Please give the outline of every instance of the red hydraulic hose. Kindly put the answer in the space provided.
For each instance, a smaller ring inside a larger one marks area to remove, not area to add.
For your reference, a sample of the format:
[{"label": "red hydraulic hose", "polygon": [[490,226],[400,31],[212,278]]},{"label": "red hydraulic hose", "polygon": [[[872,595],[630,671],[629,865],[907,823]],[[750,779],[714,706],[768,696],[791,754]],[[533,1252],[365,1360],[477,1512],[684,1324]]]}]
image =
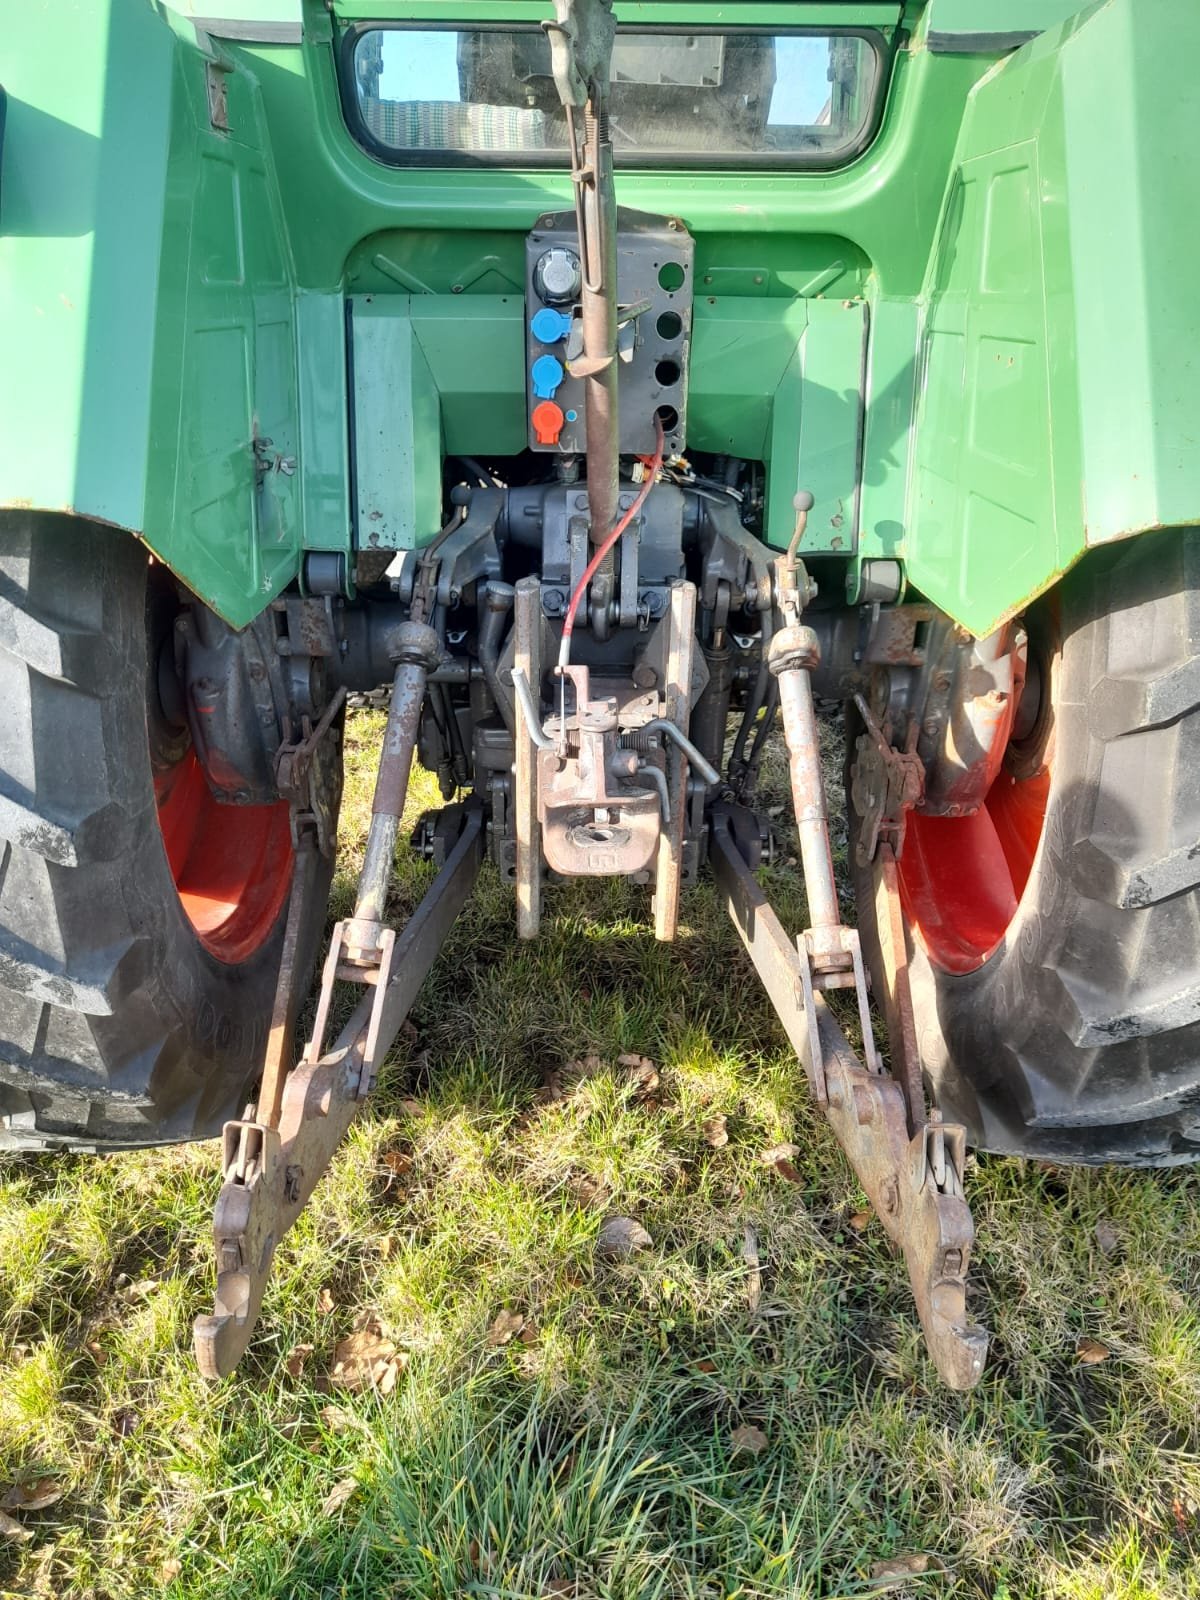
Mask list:
[{"label": "red hydraulic hose", "polygon": [[579,604],[601,563],[634,519],[644,504],[662,466],[664,447],[664,433],[661,420],[656,415],[654,419],[656,434],[656,450],[645,479],[633,502],[598,548],[571,594],[563,629],[558,662],[559,672],[563,671],[569,662],[570,641]]}]

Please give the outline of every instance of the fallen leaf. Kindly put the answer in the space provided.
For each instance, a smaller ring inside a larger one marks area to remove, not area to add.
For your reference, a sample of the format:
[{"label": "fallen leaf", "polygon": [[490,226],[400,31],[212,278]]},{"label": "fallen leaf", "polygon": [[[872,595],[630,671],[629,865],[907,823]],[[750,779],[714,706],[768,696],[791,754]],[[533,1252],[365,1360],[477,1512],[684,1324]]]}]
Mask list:
[{"label": "fallen leaf", "polygon": [[631,1074],[635,1096],[639,1100],[646,1101],[660,1088],[661,1079],[656,1064],[648,1057],[635,1054],[624,1054],[618,1057],[618,1065],[628,1070]]},{"label": "fallen leaf", "polygon": [[322,1420],[333,1433],[339,1434],[358,1427],[358,1419],[344,1408],[335,1404],[331,1403],[321,1408],[320,1415]]},{"label": "fallen leaf", "polygon": [[97,1367],[103,1367],[107,1360],[107,1354],[99,1340],[94,1339],[87,1342],[85,1347]]},{"label": "fallen leaf", "polygon": [[331,1314],[336,1307],[336,1301],[329,1287],[324,1285],[320,1290],[317,1297],[317,1310],[323,1314]]},{"label": "fallen leaf", "polygon": [[785,1143],[770,1148],[760,1153],[759,1158],[760,1162],[768,1167],[773,1166],[780,1160],[788,1160],[798,1154],[798,1146],[791,1143]]},{"label": "fallen leaf", "polygon": [[22,1510],[35,1511],[43,1509],[59,1500],[65,1491],[57,1479],[46,1477],[24,1484],[15,1484],[9,1487],[0,1498],[0,1508],[7,1510]]},{"label": "fallen leaf", "polygon": [[862,1232],[867,1228],[872,1218],[873,1212],[869,1207],[855,1212],[849,1216],[847,1220],[850,1228],[857,1232]]},{"label": "fallen leaf", "polygon": [[756,1456],[766,1449],[768,1442],[767,1437],[762,1430],[752,1424],[743,1424],[733,1431],[730,1437],[730,1443],[734,1453],[744,1451]]},{"label": "fallen leaf", "polygon": [[32,1532],[24,1527],[15,1519],[0,1510],[0,1537],[9,1538],[20,1541],[27,1541],[33,1537]]},{"label": "fallen leaf", "polygon": [[1121,1235],[1114,1223],[1102,1218],[1095,1226],[1095,1236],[1098,1247],[1105,1255],[1113,1255],[1121,1246]]},{"label": "fallen leaf", "polygon": [[634,1219],[622,1216],[609,1217],[598,1233],[595,1249],[597,1254],[616,1260],[628,1259],[638,1251],[653,1246],[653,1240],[647,1231]]},{"label": "fallen leaf", "polygon": [[705,1358],[694,1362],[695,1370],[706,1375],[716,1373],[718,1369],[716,1363],[709,1359]]},{"label": "fallen leaf", "polygon": [[115,1413],[111,1425],[112,1431],[118,1438],[127,1438],[135,1432],[138,1425],[138,1415],[133,1411],[123,1407]]},{"label": "fallen leaf", "polygon": [[575,1198],[580,1205],[590,1207],[606,1203],[610,1195],[605,1185],[585,1174],[572,1180],[571,1188]]},{"label": "fallen leaf", "polygon": [[774,1170],[788,1182],[799,1185],[802,1181],[800,1173],[790,1160],[785,1157],[781,1157],[774,1162]]},{"label": "fallen leaf", "polygon": [[924,1553],[902,1555],[875,1563],[871,1570],[871,1579],[875,1584],[884,1585],[901,1582],[907,1578],[924,1574],[933,1571],[944,1571],[944,1566],[936,1558]]},{"label": "fallen leaf", "polygon": [[381,1237],[378,1242],[378,1248],[381,1259],[385,1260],[389,1259],[395,1247],[395,1235],[389,1233]]},{"label": "fallen leaf", "polygon": [[539,1331],[535,1323],[526,1320],[517,1337],[523,1345],[529,1346],[537,1342]]},{"label": "fallen leaf", "polygon": [[355,1478],[347,1478],[337,1483],[325,1498],[321,1508],[321,1514],[327,1517],[332,1516],[344,1506],[354,1494],[359,1486]]},{"label": "fallen leaf", "polygon": [[410,1098],[405,1098],[400,1101],[400,1110],[409,1117],[421,1117],[424,1113],[424,1107],[421,1101]]},{"label": "fallen leaf", "polygon": [[407,1359],[387,1336],[383,1323],[373,1311],[363,1311],[356,1317],[353,1332],[336,1345],[330,1381],[335,1386],[354,1391],[374,1387],[383,1395],[390,1394]]},{"label": "fallen leaf", "polygon": [[167,1585],[182,1573],[182,1562],[176,1558],[168,1558],[161,1563],[159,1570],[159,1582]]},{"label": "fallen leaf", "polygon": [[285,1370],[291,1378],[296,1379],[302,1375],[308,1358],[313,1352],[314,1348],[312,1344],[305,1343],[294,1346],[288,1354],[285,1360]]},{"label": "fallen leaf", "polygon": [[412,1169],[413,1163],[411,1155],[397,1151],[388,1151],[383,1158],[384,1164],[392,1175],[396,1177],[403,1177]]},{"label": "fallen leaf", "polygon": [[1076,1352],[1079,1362],[1084,1365],[1092,1365],[1100,1363],[1108,1359],[1111,1354],[1110,1348],[1101,1342],[1089,1337],[1083,1337],[1078,1340],[1076,1347]]},{"label": "fallen leaf", "polygon": [[573,1581],[565,1579],[549,1579],[544,1584],[542,1592],[543,1596],[552,1597],[572,1596],[576,1594],[576,1586]]},{"label": "fallen leaf", "polygon": [[713,1149],[725,1147],[729,1142],[726,1116],[719,1114],[703,1122],[703,1130],[706,1141]]},{"label": "fallen leaf", "polygon": [[502,1309],[495,1318],[489,1330],[487,1341],[490,1346],[497,1347],[505,1345],[515,1336],[521,1332],[525,1325],[525,1318],[521,1313],[506,1309]]}]

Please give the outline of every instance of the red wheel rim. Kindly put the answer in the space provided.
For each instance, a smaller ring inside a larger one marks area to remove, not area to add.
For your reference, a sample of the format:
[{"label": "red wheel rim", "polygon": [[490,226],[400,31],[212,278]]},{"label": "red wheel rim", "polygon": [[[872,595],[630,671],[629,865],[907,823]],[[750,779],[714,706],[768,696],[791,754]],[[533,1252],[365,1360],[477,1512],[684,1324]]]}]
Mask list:
[{"label": "red wheel rim", "polygon": [[934,965],[954,975],[976,971],[1001,944],[1018,910],[1043,835],[1051,777],[1048,762],[1022,777],[1002,765],[988,792],[985,803],[974,814],[958,818],[931,816],[915,811],[910,814],[898,873],[902,908],[910,928]]},{"label": "red wheel rim", "polygon": [[194,750],[190,748],[175,765],[155,779],[158,817],[168,861],[184,912],[205,949],[226,963],[240,963],[252,956],[270,936],[289,890],[294,861],[287,802],[250,806],[220,804],[213,798]]}]

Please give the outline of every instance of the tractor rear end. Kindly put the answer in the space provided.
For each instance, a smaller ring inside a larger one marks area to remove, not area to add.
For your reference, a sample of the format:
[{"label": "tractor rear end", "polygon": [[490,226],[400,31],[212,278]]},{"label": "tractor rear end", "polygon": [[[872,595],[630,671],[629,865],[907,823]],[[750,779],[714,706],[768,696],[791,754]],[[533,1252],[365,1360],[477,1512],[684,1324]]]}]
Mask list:
[{"label": "tractor rear end", "polygon": [[[676,938],[685,887],[711,876],[832,1128],[906,1261],[931,1357],[953,1388],[978,1381],[987,1341],[965,1312],[973,1228],[963,1184],[966,1145],[1063,1161],[1173,1163],[1200,1153],[1200,869],[1195,845],[1200,693],[1200,485],[1187,386],[1200,328],[1170,286],[1191,259],[1198,180],[1169,157],[1194,132],[1200,101],[1185,69],[1200,21],[1180,4],[1133,25],[1131,0],[1030,3],[1017,30],[960,3],[782,4],[613,7],[605,0],[477,8],[342,1],[203,26],[135,0],[106,0],[62,49],[20,25],[0,176],[0,329],[30,383],[6,394],[0,477],[0,666],[7,688],[0,754],[0,1135],[14,1146],[109,1149],[224,1134],[215,1307],[195,1328],[201,1370],[228,1374],[251,1339],[272,1257],[358,1110],[481,869],[512,884],[515,938],[535,939],[562,880],[617,875],[646,885],[655,938]],[[346,697],[386,688],[388,704],[367,847],[351,914],[332,929],[310,1039],[293,1039],[321,939],[336,835]],[[774,835],[754,796],[767,738],[786,742],[808,926],[786,931],[756,876]],[[438,870],[404,928],[389,925],[389,889],[413,761],[438,774],[446,804],[412,838]],[[848,926],[833,867],[817,717],[841,708],[857,925]]]}]

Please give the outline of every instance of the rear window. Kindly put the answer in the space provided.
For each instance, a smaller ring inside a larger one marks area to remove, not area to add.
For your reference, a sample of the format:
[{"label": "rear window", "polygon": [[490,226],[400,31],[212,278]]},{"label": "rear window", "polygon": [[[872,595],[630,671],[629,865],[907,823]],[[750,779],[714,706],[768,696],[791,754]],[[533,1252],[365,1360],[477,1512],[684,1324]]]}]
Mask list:
[{"label": "rear window", "polygon": [[[817,168],[842,164],[861,152],[874,130],[883,89],[883,39],[872,31],[622,29],[615,40],[610,121],[615,162],[626,167],[696,166]],[[401,26],[351,29],[344,40],[342,77],[347,116],[360,142],[379,159],[406,165],[492,164],[519,167],[554,167],[567,164],[567,131],[551,73],[548,39],[538,28]]]}]

